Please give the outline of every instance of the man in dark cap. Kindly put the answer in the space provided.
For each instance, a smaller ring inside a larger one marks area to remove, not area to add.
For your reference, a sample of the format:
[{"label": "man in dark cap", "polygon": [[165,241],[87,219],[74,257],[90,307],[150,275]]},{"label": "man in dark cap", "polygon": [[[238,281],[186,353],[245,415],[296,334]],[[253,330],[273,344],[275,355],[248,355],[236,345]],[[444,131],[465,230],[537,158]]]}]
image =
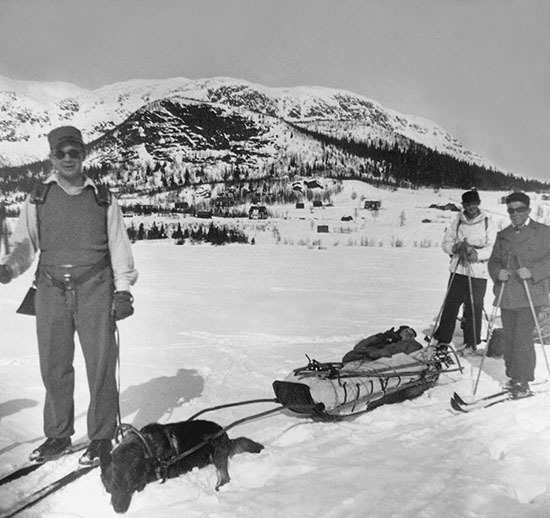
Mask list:
[{"label": "man in dark cap", "polygon": [[451,273],[439,324],[433,335],[439,344],[448,344],[452,342],[456,321],[460,307],[464,305],[464,352],[474,352],[480,342],[483,305],[488,277],[487,264],[496,236],[496,228],[489,214],[480,209],[480,196],[475,189],[463,193],[462,198],[463,209],[446,231],[443,239],[442,250],[451,257],[449,269]]},{"label": "man in dark cap", "polygon": [[14,247],[0,267],[0,282],[5,283],[29,269],[39,251],[40,255],[35,281],[37,286],[35,298],[36,324],[41,372],[46,391],[44,411],[44,432],[47,439],[31,453],[30,459],[39,461],[54,458],[69,449],[74,428],[74,334],[78,334],[86,366],[90,397],[87,419],[88,435],[91,441],[80,462],[86,465],[97,464],[101,452],[110,450],[118,413],[118,392],[116,380],[117,346],[115,338],[115,321],[131,315],[133,311],[130,287],[137,279],[130,244],[118,203],[108,190],[83,174],[85,147],[80,131],[71,125],[53,129],[48,135],[53,172],[45,181],[37,185],[24,204],[14,232]]},{"label": "man in dark cap", "polygon": [[[507,386],[517,398],[530,395],[529,382],[533,381],[536,364],[536,356],[533,339],[535,324],[535,315],[539,313],[542,306],[549,306],[550,272],[550,227],[532,220],[529,196],[521,192],[514,192],[506,198],[507,210],[512,224],[499,232],[488,264],[489,273],[495,285],[494,290],[498,298],[499,290],[503,290],[500,304],[505,344],[504,354],[506,374],[510,379]],[[531,309],[529,297],[534,305]]]}]

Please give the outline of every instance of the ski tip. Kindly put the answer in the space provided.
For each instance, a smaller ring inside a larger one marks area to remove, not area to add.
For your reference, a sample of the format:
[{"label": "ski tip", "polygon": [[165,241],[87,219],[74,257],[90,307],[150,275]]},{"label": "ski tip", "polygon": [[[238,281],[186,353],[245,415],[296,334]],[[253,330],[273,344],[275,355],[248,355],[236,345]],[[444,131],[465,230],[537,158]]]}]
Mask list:
[{"label": "ski tip", "polygon": [[526,394],[520,394],[522,395],[516,394],[511,394],[509,399],[515,401],[516,401],[532,397],[536,394],[534,392],[530,392]]},{"label": "ski tip", "polygon": [[467,403],[461,398],[457,392],[454,392],[453,395],[452,399],[453,399],[458,403],[461,405],[466,405]]},{"label": "ski tip", "polygon": [[461,407],[459,402],[458,402],[453,398],[450,399],[450,404],[453,410],[454,410],[461,413],[466,413],[466,411]]}]

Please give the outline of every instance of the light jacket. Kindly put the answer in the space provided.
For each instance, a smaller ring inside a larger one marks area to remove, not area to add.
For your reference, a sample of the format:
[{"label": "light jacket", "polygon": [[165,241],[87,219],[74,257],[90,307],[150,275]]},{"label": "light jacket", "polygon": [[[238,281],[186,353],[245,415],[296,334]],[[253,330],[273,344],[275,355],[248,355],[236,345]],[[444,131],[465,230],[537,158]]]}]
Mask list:
[{"label": "light jacket", "polygon": [[526,281],[534,306],[549,305],[550,271],[550,226],[539,223],[528,219],[529,222],[517,233],[512,225],[498,233],[494,248],[488,263],[489,274],[495,283],[494,292],[497,296],[502,284],[497,280],[500,269],[508,269],[512,274],[504,286],[500,307],[507,309],[516,309],[530,307],[524,283],[516,273],[521,266],[530,270],[532,277]]},{"label": "light jacket", "polygon": [[[115,291],[129,291],[131,286],[137,281],[138,274],[135,268],[130,244],[120,208],[114,196],[107,210],[107,233],[109,253],[114,277]],[[11,268],[13,277],[17,277],[26,271],[32,264],[40,247],[38,227],[37,208],[35,204],[31,203],[29,194],[22,207],[21,212],[15,227],[13,237],[14,241],[13,250],[4,262]],[[67,189],[59,184],[56,172],[46,178],[45,183],[56,182],[68,195],[78,195],[88,186],[92,186],[95,191],[96,185],[90,178],[85,177],[84,186]]]},{"label": "light jacket", "polygon": [[[488,279],[487,262],[491,254],[492,248],[495,242],[497,230],[492,218],[482,209],[479,215],[470,220],[461,212],[446,231],[443,238],[442,247],[443,251],[451,257],[449,271],[462,275]],[[478,258],[476,262],[460,264],[458,254],[453,254],[452,250],[454,245],[464,240],[465,238],[469,245],[473,246],[477,252]]]}]

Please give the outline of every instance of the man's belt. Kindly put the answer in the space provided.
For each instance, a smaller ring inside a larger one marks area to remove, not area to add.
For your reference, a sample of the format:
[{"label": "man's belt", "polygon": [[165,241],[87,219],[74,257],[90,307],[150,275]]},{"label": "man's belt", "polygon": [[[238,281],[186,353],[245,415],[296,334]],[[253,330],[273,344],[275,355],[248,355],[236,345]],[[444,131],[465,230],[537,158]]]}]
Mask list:
[{"label": "man's belt", "polygon": [[105,256],[76,277],[71,273],[71,269],[81,267],[73,265],[61,265],[67,270],[62,274],[64,279],[60,280],[51,275],[44,266],[39,265],[39,272],[43,274],[49,279],[53,286],[63,291],[65,298],[65,302],[68,308],[74,313],[76,313],[76,286],[89,280],[109,266],[110,262],[109,255]]}]

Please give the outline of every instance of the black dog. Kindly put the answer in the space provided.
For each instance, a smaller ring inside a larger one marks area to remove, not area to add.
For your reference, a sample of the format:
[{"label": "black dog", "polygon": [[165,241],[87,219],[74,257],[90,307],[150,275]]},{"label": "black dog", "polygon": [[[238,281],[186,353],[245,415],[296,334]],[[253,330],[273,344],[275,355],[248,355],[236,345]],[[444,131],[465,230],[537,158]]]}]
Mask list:
[{"label": "black dog", "polygon": [[[200,468],[213,463],[217,472],[216,490],[230,480],[228,472],[228,458],[234,454],[243,452],[258,453],[263,449],[262,445],[244,437],[231,440],[225,432],[221,433],[222,427],[212,421],[194,420],[163,425],[159,424],[150,424],[139,430],[129,431],[110,453],[101,457],[101,479],[106,489],[111,495],[111,503],[116,513],[125,513],[128,509],[134,492],[143,490],[147,483],[160,479],[172,478],[189,471],[196,467]],[[180,458],[178,456],[198,446],[198,449]]]}]

